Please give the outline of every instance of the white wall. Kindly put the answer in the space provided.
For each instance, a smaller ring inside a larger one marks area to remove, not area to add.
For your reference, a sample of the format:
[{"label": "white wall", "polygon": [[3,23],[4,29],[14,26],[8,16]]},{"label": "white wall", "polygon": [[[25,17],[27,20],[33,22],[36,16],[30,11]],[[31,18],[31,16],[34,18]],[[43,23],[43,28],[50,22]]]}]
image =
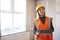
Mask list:
[{"label": "white wall", "polygon": [[27,26],[26,24],[27,28],[27,30],[32,30],[30,33],[30,40],[34,39],[33,38],[33,33],[34,21],[34,16],[36,12],[35,11],[35,1],[33,0],[27,0],[27,18],[26,22]]},{"label": "white wall", "polygon": [[[59,25],[60,17],[60,5],[59,4],[60,4],[60,0],[53,0],[49,0],[49,6],[48,4],[49,8],[49,11],[48,12],[52,14],[48,14],[54,18],[53,20],[54,28],[55,29],[53,35],[54,33],[54,40],[60,40],[60,30],[59,32],[60,28],[60,23]],[[59,2],[58,4],[57,1],[59,1]]]},{"label": "white wall", "polygon": [[23,32],[11,35],[1,37],[1,40],[30,40],[30,32],[28,30],[27,32]]},{"label": "white wall", "polygon": [[33,0],[27,0],[27,11],[26,18],[27,16],[26,22],[27,30],[29,30],[33,29],[33,28],[34,24],[33,26],[34,22],[33,24],[34,19],[35,9],[35,1]]},{"label": "white wall", "polygon": [[56,0],[56,31],[55,35],[56,33],[55,37],[56,35],[56,40],[60,40],[60,30],[59,32],[60,28],[60,0]]}]

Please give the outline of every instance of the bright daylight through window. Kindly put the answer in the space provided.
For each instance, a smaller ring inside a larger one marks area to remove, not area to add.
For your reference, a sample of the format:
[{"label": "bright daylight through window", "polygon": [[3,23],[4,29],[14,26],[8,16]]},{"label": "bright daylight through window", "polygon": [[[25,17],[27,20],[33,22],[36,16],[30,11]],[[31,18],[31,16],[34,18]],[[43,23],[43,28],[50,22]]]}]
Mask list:
[{"label": "bright daylight through window", "polygon": [[1,6],[0,4],[1,8],[0,10],[1,16],[1,36],[7,35],[20,32],[26,31],[26,0],[1,0]]}]

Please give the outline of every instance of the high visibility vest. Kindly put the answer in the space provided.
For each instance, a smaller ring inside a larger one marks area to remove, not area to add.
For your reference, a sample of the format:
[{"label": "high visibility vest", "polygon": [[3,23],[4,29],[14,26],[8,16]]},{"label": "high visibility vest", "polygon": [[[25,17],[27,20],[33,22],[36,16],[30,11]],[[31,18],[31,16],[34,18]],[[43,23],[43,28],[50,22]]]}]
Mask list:
[{"label": "high visibility vest", "polygon": [[50,27],[50,21],[52,21],[52,18],[46,17],[44,25],[39,17],[36,21],[36,18],[34,21],[34,25],[38,25],[36,26],[38,30],[48,30]]},{"label": "high visibility vest", "polygon": [[[37,23],[38,27],[36,28],[39,30],[47,30],[51,27],[48,26],[50,26],[49,21],[49,17],[46,17],[45,22],[45,24],[43,24],[40,18],[38,18]],[[36,36],[37,39],[46,40],[53,40],[53,36],[51,32],[50,35],[43,35],[45,34],[40,35],[36,35],[37,37]],[[36,19],[34,19],[34,25],[36,25]],[[50,18],[50,21],[52,21],[52,18]]]}]

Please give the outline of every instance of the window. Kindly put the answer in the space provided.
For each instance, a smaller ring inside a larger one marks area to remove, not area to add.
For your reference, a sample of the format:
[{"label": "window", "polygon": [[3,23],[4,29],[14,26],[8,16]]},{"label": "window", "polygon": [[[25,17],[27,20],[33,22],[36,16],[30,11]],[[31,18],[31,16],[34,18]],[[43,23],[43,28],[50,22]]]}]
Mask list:
[{"label": "window", "polygon": [[1,16],[1,36],[7,35],[20,32],[26,31],[26,0],[1,0],[1,6],[0,4],[1,8],[0,10]]},{"label": "window", "polygon": [[6,13],[1,13],[1,30],[8,29],[8,28],[12,28],[12,14]]},{"label": "window", "polygon": [[24,5],[24,4],[26,0],[15,0],[14,3],[14,11],[20,12],[19,11],[23,12],[24,9],[25,11],[25,7],[23,7],[27,5]]},{"label": "window", "polygon": [[10,11],[11,11],[11,0],[1,0],[1,10]]}]

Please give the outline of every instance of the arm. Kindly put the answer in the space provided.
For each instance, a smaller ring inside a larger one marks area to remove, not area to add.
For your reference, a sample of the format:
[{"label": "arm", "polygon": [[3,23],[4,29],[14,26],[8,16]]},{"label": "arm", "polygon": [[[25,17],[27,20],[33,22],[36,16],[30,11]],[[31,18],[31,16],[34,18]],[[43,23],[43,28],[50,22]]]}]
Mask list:
[{"label": "arm", "polygon": [[34,19],[34,29],[33,30],[35,35],[37,29],[36,26],[36,19]]},{"label": "arm", "polygon": [[34,35],[37,29],[35,25],[34,26]]},{"label": "arm", "polygon": [[52,23],[51,21],[50,29],[53,33],[54,32],[54,28]]}]

